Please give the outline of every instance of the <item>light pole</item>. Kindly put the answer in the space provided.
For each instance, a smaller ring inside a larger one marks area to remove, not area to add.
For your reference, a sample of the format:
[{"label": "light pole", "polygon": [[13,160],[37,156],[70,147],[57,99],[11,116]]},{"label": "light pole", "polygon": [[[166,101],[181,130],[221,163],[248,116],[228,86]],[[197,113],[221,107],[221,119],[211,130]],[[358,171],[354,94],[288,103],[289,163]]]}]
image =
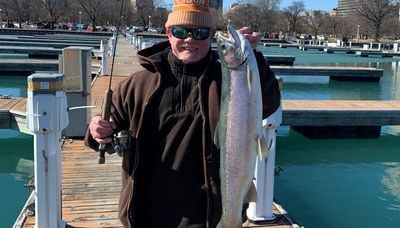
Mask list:
[{"label": "light pole", "polygon": [[152,26],[151,21],[151,15],[149,15],[148,18],[148,27],[150,28]]},{"label": "light pole", "polygon": [[80,10],[79,12],[79,24],[81,24],[81,16],[82,12]]},{"label": "light pole", "polygon": [[357,44],[359,41],[360,36],[359,33],[360,25],[357,25]]}]

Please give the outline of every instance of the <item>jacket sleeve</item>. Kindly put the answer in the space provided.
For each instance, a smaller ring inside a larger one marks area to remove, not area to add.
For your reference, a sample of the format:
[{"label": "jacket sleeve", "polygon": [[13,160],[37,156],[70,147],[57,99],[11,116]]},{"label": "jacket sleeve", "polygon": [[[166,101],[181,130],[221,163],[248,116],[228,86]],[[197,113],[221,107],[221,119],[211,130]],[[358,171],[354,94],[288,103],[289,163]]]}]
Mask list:
[{"label": "jacket sleeve", "polygon": [[[118,128],[113,131],[116,132],[121,131],[120,126],[124,126],[124,125],[123,123],[125,119],[126,114],[124,104],[123,95],[122,91],[121,86],[118,86],[112,96],[111,111],[111,117],[117,127]],[[90,131],[88,127],[86,133],[84,140],[85,145],[96,151],[98,151],[99,143],[93,139],[92,134],[91,136]],[[111,154],[115,152],[114,151],[113,148],[111,144],[107,144],[106,149],[107,153]],[[125,126],[129,126],[130,125],[126,125]]]},{"label": "jacket sleeve", "polygon": [[281,96],[278,81],[275,76],[274,72],[270,68],[269,64],[261,52],[255,51],[255,55],[257,60],[260,76],[260,80],[262,92],[263,106],[263,118],[266,118],[272,114],[277,110],[280,105],[281,101]]}]

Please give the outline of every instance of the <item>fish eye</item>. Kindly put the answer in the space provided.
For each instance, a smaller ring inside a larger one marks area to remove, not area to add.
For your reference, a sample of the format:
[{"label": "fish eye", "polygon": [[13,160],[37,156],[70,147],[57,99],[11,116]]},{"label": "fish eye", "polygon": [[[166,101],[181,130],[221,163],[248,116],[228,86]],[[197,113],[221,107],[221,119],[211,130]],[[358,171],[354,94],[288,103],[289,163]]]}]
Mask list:
[{"label": "fish eye", "polygon": [[226,46],[223,42],[221,45],[221,49],[226,50]]}]

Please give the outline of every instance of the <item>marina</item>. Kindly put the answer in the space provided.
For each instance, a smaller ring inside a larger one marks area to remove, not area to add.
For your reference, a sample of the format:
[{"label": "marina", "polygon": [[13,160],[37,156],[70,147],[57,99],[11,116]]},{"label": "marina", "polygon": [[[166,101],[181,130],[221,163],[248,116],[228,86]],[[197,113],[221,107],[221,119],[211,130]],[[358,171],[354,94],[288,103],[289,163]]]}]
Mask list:
[{"label": "marina", "polygon": [[[327,99],[321,100],[325,95],[308,100],[291,97],[283,91],[283,121],[282,126],[278,131],[277,167],[283,167],[284,171],[278,177],[276,193],[278,199],[287,210],[286,205],[300,204],[283,188],[291,189],[291,183],[298,183],[294,180],[289,180],[289,173],[292,177],[297,176],[292,172],[308,172],[303,170],[293,169],[290,164],[298,156],[289,153],[293,148],[288,145],[288,140],[305,151],[304,144],[311,144],[310,151],[315,144],[321,146],[311,153],[317,158],[321,157],[325,159],[327,155],[322,156],[316,150],[329,153],[330,149],[325,151],[326,145],[319,141],[315,142],[304,139],[292,130],[286,130],[288,126],[382,126],[379,132],[380,138],[378,142],[385,143],[392,142],[388,134],[396,136],[396,133],[390,133],[393,126],[399,125],[400,105],[398,99],[381,101],[374,97],[366,100],[358,100],[351,96],[344,100],[339,96],[332,95],[336,100]],[[118,197],[118,188],[120,180],[120,159],[114,155],[106,157],[106,166],[96,164],[97,154],[83,146],[82,140],[75,139],[71,142],[67,140],[63,147],[62,157],[63,161],[63,181],[62,185],[63,191],[63,219],[73,227],[121,227],[116,216]],[[9,121],[3,128],[23,130],[26,99],[22,98],[13,98],[9,99],[0,99],[1,108],[0,115],[1,122]],[[118,47],[115,71],[113,85],[115,85],[130,73],[140,69],[135,59],[135,52],[125,39],[121,39],[121,45],[127,45],[122,48]],[[96,107],[91,114],[99,113],[108,79],[107,77],[98,77],[94,82],[91,101]],[[285,222],[280,226],[276,224],[262,225],[261,227],[287,227],[292,219],[279,204],[275,203],[274,213],[282,217]],[[382,70],[381,80],[377,83],[363,85],[357,84],[360,88],[380,88],[381,84],[388,83]],[[308,220],[302,219],[298,221],[297,216],[302,210],[291,206],[288,211],[292,216],[292,211],[295,211],[294,217],[299,224],[309,224]],[[372,141],[365,142],[360,139],[346,139],[350,142],[361,142],[375,149],[380,150]],[[393,158],[384,161],[395,162],[398,157],[394,152],[383,145],[384,154],[390,153]],[[28,217],[25,223],[25,227],[34,227],[34,217]],[[284,81],[283,90],[290,90],[294,83]],[[336,82],[325,85],[319,85],[319,87],[326,88],[343,82]],[[325,224],[316,216],[312,216],[317,224]],[[304,87],[310,93],[314,92],[314,88]],[[102,176],[110,171],[116,175]],[[280,73],[276,70],[277,75],[285,75],[289,73]],[[384,94],[381,98],[385,99],[390,95]],[[300,97],[308,98],[299,91]],[[256,227],[253,223],[246,227]],[[327,159],[338,161],[329,156]],[[351,89],[356,84],[349,84]],[[358,162],[369,162],[362,159]],[[339,155],[338,151],[331,152]],[[340,146],[344,152],[347,150]],[[301,179],[306,183],[307,179]],[[307,194],[299,190],[303,195]],[[397,68],[393,68],[395,73]],[[323,66],[319,69],[328,67]]]},{"label": "marina", "polygon": [[[121,227],[118,220],[117,213],[118,193],[120,186],[120,158],[117,156],[107,156],[106,166],[96,164],[97,154],[84,146],[82,140],[76,139],[71,142],[65,141],[62,151],[63,166],[62,167],[63,182],[62,184],[63,218],[71,227]],[[130,62],[135,55],[133,50],[126,45],[128,44],[121,41],[116,57],[116,69],[119,69],[113,79],[114,86],[132,72],[134,72],[140,69]],[[22,126],[18,131],[24,131],[25,121],[22,119],[15,118],[17,113],[24,115],[24,111],[26,106],[26,99],[2,99],[0,111],[9,110],[13,124],[3,127],[8,128],[12,128],[19,125]],[[108,77],[100,77],[95,79],[92,89],[92,103],[97,107],[91,112],[95,114],[100,112],[104,96],[104,91],[108,83]],[[274,203],[274,212],[280,219],[273,225],[281,228],[288,227],[292,220],[279,204]],[[23,227],[34,227],[34,217],[27,217]],[[254,224],[248,223],[247,227],[254,227]],[[256,227],[269,227],[269,225],[258,226]],[[108,175],[111,173],[118,173],[118,175]],[[7,118],[0,114],[0,118]]]}]

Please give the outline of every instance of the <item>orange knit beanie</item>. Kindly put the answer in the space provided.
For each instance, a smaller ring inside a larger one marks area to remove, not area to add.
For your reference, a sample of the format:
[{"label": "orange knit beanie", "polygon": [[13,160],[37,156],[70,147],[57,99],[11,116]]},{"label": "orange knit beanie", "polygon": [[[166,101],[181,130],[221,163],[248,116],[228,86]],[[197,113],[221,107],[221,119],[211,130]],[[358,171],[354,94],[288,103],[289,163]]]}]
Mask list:
[{"label": "orange knit beanie", "polygon": [[210,13],[209,4],[208,0],[174,0],[174,7],[172,12],[168,15],[168,19],[164,27],[179,26],[189,26],[210,28],[214,28],[214,25],[212,16]]}]

